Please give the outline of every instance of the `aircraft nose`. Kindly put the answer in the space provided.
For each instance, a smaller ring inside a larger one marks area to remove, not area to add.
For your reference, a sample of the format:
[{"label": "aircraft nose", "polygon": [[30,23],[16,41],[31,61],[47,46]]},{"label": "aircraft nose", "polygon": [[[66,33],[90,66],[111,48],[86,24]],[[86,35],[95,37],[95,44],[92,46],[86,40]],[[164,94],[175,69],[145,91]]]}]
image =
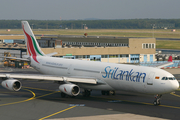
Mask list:
[{"label": "aircraft nose", "polygon": [[176,81],[173,81],[172,88],[173,90],[177,90],[179,87],[179,83],[176,79]]}]

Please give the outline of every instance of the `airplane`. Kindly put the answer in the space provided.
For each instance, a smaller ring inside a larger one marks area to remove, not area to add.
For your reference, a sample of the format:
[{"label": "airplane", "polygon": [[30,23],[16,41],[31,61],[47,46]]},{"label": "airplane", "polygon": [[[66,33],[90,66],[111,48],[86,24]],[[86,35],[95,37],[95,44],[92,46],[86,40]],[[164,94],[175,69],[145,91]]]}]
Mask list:
[{"label": "airplane", "polygon": [[124,91],[141,93],[146,94],[152,94],[156,96],[153,105],[160,105],[160,100],[163,94],[170,93],[178,89],[179,88],[179,84],[175,77],[170,73],[164,70],[160,69],[156,67],[138,66],[134,65],[120,64],[100,62],[79,60],[75,59],[67,59],[54,57],[50,57],[57,53],[44,54],[39,45],[27,21],[22,21],[22,28],[24,33],[27,49],[28,55],[24,56],[24,58],[16,58],[21,60],[30,61],[31,66],[42,74],[38,75],[34,74],[12,74],[0,73],[0,78],[3,78],[2,85],[3,87],[12,91],[20,91],[22,84],[18,79],[24,79],[43,80],[54,81],[59,84],[60,84],[59,89],[61,92],[61,97],[66,97],[67,95],[76,97],[80,92],[80,88],[84,89],[83,93],[82,91],[83,96],[89,97],[91,93],[91,90],[101,90],[102,95],[108,95],[110,94],[115,95],[115,91]]}]

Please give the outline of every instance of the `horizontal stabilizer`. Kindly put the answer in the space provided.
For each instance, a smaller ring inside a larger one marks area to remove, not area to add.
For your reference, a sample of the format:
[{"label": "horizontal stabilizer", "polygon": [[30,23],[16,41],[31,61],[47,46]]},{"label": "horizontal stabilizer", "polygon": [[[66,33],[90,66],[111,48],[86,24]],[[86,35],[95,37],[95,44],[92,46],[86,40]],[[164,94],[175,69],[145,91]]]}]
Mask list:
[{"label": "horizontal stabilizer", "polygon": [[52,52],[54,53],[47,54],[45,55],[51,57],[52,56],[58,53],[56,52]]}]

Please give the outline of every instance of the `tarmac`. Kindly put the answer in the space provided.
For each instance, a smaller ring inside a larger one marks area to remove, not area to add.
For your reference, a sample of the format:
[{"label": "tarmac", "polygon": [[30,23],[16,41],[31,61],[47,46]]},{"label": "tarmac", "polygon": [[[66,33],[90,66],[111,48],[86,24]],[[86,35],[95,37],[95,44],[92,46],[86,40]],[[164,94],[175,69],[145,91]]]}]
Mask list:
[{"label": "tarmac", "polygon": [[[22,81],[24,87],[21,91],[17,92],[11,92],[1,87],[0,88],[0,118],[3,119],[9,120],[13,118],[21,120],[22,119],[28,119],[30,120],[35,119],[44,120],[42,119],[51,120],[111,120],[158,120],[179,119],[180,115],[179,116],[180,108],[179,97],[180,91],[176,91],[176,96],[171,95],[171,94],[163,96],[162,105],[160,106],[153,106],[152,104],[153,96],[122,92],[123,91],[117,92],[117,96],[101,96],[101,93],[96,91],[92,93],[92,97],[88,98],[83,98],[81,95],[75,98],[61,98],[58,92],[54,94],[53,90],[58,88],[59,85],[44,81],[45,82],[31,81]],[[0,72],[17,72],[28,73],[32,72],[33,74],[38,72],[31,69],[8,69],[8,68],[4,70],[6,71],[0,70]],[[164,69],[167,71],[180,78],[180,69],[175,68],[173,69]],[[31,93],[27,91],[33,91],[37,95],[33,98]],[[76,105],[80,103],[86,106],[78,106],[74,107],[72,104]],[[111,100],[111,102],[107,102]]]},{"label": "tarmac", "polygon": [[168,69],[163,69],[171,73],[172,74],[180,74],[180,68],[172,68]]},{"label": "tarmac", "polygon": [[164,119],[155,117],[151,117],[140,115],[133,114],[127,113],[123,114],[120,114],[106,115],[88,116],[89,117],[76,117],[68,118],[52,119],[45,119],[48,120],[170,120],[168,119]]},{"label": "tarmac", "polygon": [[[66,118],[50,119],[46,119],[49,120],[121,120],[119,119],[124,120],[171,120],[169,119],[165,119],[156,117],[152,117],[141,115],[126,113],[122,114],[118,114],[104,115],[91,116],[83,117],[74,117]],[[169,69],[163,69],[166,71],[170,72],[172,74],[178,74],[176,75],[180,74],[180,69],[176,68],[173,68]],[[180,80],[178,80],[179,81],[180,83]]]}]

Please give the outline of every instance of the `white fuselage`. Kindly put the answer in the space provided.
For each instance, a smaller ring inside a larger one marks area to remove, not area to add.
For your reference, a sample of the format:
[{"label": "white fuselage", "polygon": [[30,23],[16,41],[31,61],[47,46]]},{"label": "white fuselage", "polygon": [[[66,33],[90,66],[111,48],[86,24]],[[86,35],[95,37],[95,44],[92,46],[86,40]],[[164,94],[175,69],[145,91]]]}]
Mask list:
[{"label": "white fuselage", "polygon": [[150,67],[139,66],[122,64],[107,63],[90,61],[77,60],[71,59],[67,59],[51,57],[41,56],[37,56],[38,63],[32,59],[31,60],[31,66],[35,68],[37,70],[44,74],[54,75],[58,76],[75,77],[95,78],[99,81],[97,85],[85,84],[78,84],[80,87],[88,89],[107,90],[122,90],[135,92],[153,94],[160,94],[169,93],[175,90],[179,87],[179,84],[177,80],[161,80],[163,76],[164,77],[175,77],[170,73],[161,69]]}]

